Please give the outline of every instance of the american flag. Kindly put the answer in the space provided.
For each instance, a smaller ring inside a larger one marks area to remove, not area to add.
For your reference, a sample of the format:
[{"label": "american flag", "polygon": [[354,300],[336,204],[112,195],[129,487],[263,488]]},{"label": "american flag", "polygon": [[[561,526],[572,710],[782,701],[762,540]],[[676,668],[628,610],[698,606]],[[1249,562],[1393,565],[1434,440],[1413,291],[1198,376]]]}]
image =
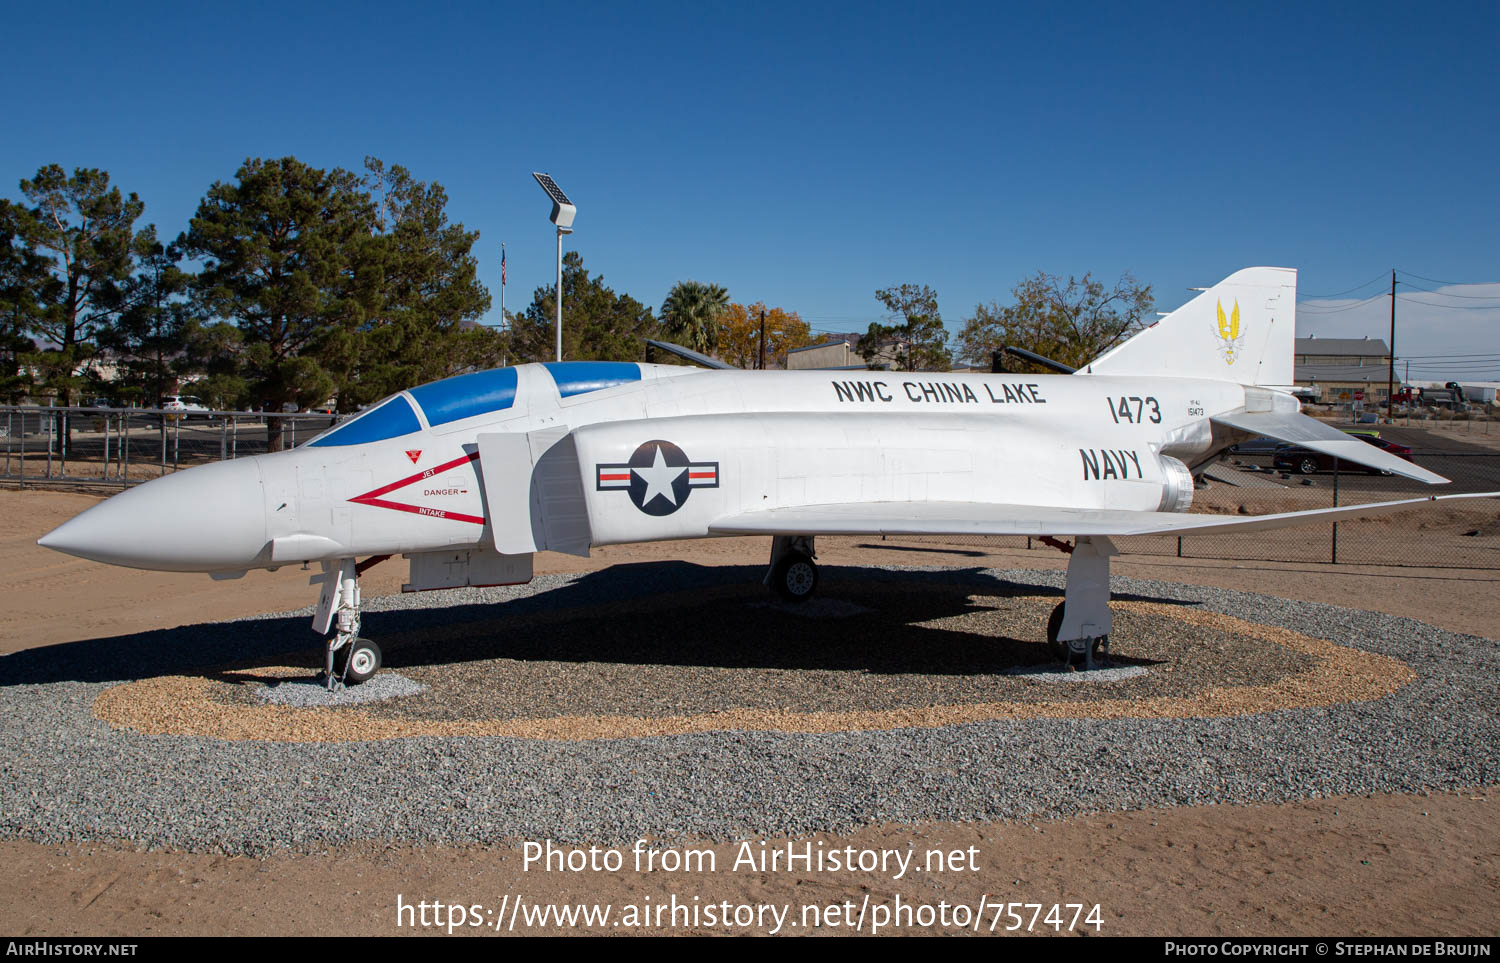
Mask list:
[{"label": "american flag", "polygon": [[502,246],[502,286],[506,285],[506,253],[503,243]]}]

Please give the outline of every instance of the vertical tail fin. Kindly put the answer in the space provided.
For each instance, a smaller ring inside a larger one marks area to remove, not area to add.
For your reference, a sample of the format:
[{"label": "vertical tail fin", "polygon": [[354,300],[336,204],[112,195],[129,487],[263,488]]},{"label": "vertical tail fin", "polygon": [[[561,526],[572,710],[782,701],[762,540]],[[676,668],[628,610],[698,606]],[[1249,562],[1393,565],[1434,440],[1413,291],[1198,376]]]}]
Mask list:
[{"label": "vertical tail fin", "polygon": [[1238,271],[1079,370],[1078,374],[1149,375],[1223,379],[1250,385],[1289,388],[1294,384],[1293,368],[1296,298],[1296,270],[1291,268],[1255,267]]}]

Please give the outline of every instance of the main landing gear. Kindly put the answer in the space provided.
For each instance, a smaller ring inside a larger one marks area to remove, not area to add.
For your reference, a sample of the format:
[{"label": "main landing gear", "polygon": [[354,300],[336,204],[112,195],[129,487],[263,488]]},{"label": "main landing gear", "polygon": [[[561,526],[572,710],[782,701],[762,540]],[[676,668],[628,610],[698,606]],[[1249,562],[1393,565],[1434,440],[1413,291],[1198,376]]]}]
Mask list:
[{"label": "main landing gear", "polygon": [[313,629],[321,635],[335,629],[326,646],[324,677],[329,691],[366,681],[375,675],[382,663],[381,649],[371,640],[360,637],[360,593],[357,578],[361,568],[352,557],[333,561],[322,561],[322,574],[312,577],[311,583],[323,585],[319,603],[313,618]]},{"label": "main landing gear", "polygon": [[815,562],[814,536],[774,536],[769,567],[764,583],[784,599],[791,602],[801,602],[811,597],[816,591],[819,578],[818,568]]},{"label": "main landing gear", "polygon": [[1106,665],[1109,659],[1109,635],[1112,628],[1112,616],[1108,606],[1109,594],[1109,557],[1119,553],[1109,539],[1101,536],[1079,536],[1071,548],[1064,601],[1055,607],[1048,621],[1047,639],[1065,665],[1082,664],[1085,669],[1093,669],[1098,655]]}]

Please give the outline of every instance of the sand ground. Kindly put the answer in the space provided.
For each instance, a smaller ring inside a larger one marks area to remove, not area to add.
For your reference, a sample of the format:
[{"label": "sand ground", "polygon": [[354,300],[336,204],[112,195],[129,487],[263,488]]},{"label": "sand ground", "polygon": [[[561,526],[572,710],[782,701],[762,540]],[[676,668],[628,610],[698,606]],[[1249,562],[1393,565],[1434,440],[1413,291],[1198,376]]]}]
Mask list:
[{"label": "sand ground", "polygon": [[[850,838],[820,840],[829,847],[976,850],[977,870],[915,873],[897,881],[882,873],[730,872],[734,847],[721,845],[715,873],[547,872],[523,871],[519,845],[458,849],[370,844],[337,852],[252,859],[187,853],[139,852],[128,843],[59,846],[0,842],[0,932],[20,935],[385,934],[444,931],[397,925],[397,899],[498,907],[504,897],[547,902],[654,903],[662,900],[820,905],[901,899],[918,903],[997,901],[1100,904],[1104,934],[1207,935],[1493,935],[1500,931],[1500,800],[1492,790],[1451,794],[1318,800],[1277,806],[1223,806],[1107,814],[1053,822],[868,827]],[[295,608],[314,601],[306,573],[290,568],[229,581],[110,568],[38,549],[34,538],[98,500],[82,493],[0,491],[0,513],[11,520],[0,535],[0,584],[6,618],[0,622],[0,652]],[[1117,574],[1239,589],[1409,616],[1459,632],[1500,637],[1496,603],[1500,571],[1402,568],[1126,556],[1115,564]],[[822,563],[1061,568],[1066,560],[1057,553],[923,540],[819,539]],[[768,552],[764,538],[609,547],[586,559],[546,554],[537,558],[538,573],[591,570],[623,562],[676,558],[703,564],[760,564]],[[399,592],[405,565],[393,560],[370,570],[363,582],[366,596]],[[685,926],[659,932],[724,932],[723,927]]]}]

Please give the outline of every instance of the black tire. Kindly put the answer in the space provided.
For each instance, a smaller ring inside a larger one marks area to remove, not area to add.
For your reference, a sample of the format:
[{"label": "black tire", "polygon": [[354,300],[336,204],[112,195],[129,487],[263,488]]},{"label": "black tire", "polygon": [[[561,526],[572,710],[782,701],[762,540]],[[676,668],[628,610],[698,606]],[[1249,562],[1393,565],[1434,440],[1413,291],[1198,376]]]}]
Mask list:
[{"label": "black tire", "polygon": [[1055,647],[1058,643],[1058,637],[1064,614],[1065,602],[1059,602],[1052,611],[1048,619],[1046,631],[1047,641]]},{"label": "black tire", "polygon": [[1310,475],[1318,471],[1319,467],[1317,460],[1310,456],[1301,459],[1297,468],[1301,474]]},{"label": "black tire", "polygon": [[819,579],[817,566],[811,557],[799,552],[786,554],[776,565],[772,574],[772,587],[783,599],[793,602],[802,602],[815,594]]},{"label": "black tire", "polygon": [[346,649],[339,669],[341,678],[348,685],[363,683],[375,675],[381,667],[382,657],[380,648],[372,641],[362,638],[356,638]]},{"label": "black tire", "polygon": [[[1082,646],[1083,640],[1077,640],[1080,647],[1076,648],[1072,644],[1058,640],[1064,616],[1065,602],[1060,602],[1055,607],[1049,617],[1047,625],[1047,640],[1059,660],[1066,665],[1077,663],[1083,664],[1087,662],[1085,650]],[[1102,646],[1101,640],[1095,639],[1092,645],[1093,650],[1091,655],[1096,658],[1100,653]]]}]

